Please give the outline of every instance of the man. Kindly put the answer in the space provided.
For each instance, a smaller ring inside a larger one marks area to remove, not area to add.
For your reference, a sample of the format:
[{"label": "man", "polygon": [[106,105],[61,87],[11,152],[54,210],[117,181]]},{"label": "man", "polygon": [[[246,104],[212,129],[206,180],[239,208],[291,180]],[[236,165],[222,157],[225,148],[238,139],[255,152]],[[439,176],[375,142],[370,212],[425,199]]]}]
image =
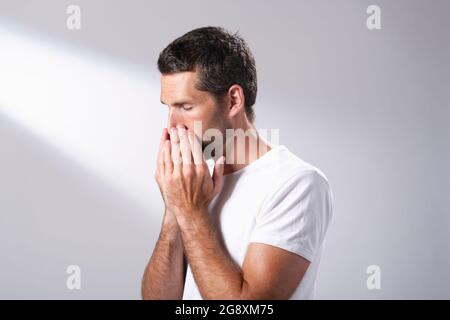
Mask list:
[{"label": "man", "polygon": [[[314,297],[315,281],[325,236],[332,214],[332,194],[327,180],[321,171],[292,154],[284,145],[272,145],[264,140],[255,128],[253,107],[256,98],[257,84],[255,62],[250,50],[242,38],[217,27],[206,27],[193,30],[172,42],[160,54],[158,64],[161,75],[161,102],[169,107],[167,128],[163,129],[155,177],[166,205],[160,235],[142,280],[142,295],[144,299],[310,299]],[[204,138],[208,129],[214,129],[223,135],[223,140],[215,136],[214,142],[226,144],[226,148],[218,148],[208,156],[204,154],[213,139]],[[236,136],[225,137],[230,129],[251,132],[240,139]],[[205,159],[216,160],[211,175]],[[243,161],[238,161],[240,144],[244,146]],[[194,126],[199,123],[202,127],[199,132]]]}]

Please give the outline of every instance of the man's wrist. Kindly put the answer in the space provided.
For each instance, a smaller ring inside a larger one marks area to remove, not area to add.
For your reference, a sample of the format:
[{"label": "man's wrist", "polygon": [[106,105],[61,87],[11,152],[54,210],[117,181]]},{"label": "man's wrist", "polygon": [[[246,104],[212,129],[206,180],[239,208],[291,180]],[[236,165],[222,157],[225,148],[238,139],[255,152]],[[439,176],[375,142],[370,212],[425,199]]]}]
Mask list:
[{"label": "man's wrist", "polygon": [[166,210],[164,214],[161,231],[160,236],[161,239],[172,241],[177,241],[181,240],[180,229],[174,214]]},{"label": "man's wrist", "polygon": [[169,228],[177,228],[178,226],[177,220],[174,213],[169,210],[166,208],[164,213],[163,220],[163,226],[165,226]]},{"label": "man's wrist", "polygon": [[205,228],[209,230],[213,228],[208,211],[204,209],[190,209],[176,215],[180,232],[185,234],[187,233],[192,236],[199,232],[204,234]]}]

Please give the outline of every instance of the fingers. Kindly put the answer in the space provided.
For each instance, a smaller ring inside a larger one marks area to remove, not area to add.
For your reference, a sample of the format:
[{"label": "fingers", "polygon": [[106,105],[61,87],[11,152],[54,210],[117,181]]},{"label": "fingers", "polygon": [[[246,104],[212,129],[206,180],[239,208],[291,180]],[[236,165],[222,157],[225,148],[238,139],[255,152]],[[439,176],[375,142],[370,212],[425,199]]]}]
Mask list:
[{"label": "fingers", "polygon": [[182,160],[183,164],[185,164],[189,165],[193,163],[192,153],[191,151],[191,147],[186,129],[182,127],[178,127],[178,134],[180,141],[180,147]]},{"label": "fingers", "polygon": [[179,126],[178,128],[170,128],[170,140],[171,156],[173,168],[173,172],[182,171],[182,165],[188,165],[193,163],[196,165],[206,165],[203,154],[201,143],[199,139],[193,131],[187,130],[183,127]]},{"label": "fingers", "polygon": [[203,161],[203,154],[202,150],[201,143],[197,137],[196,136],[194,132],[190,131],[188,132],[189,140],[192,152],[192,154],[195,165],[202,165]]},{"label": "fingers", "polygon": [[160,172],[164,172],[164,145],[165,141],[169,141],[169,139],[168,132],[166,128],[163,128],[162,134],[161,136],[160,143],[157,160],[157,170],[160,170]]},{"label": "fingers", "polygon": [[164,143],[163,148],[163,153],[164,169],[164,173],[166,177],[172,174],[173,170],[173,165],[171,151],[171,142],[168,140],[167,139]]},{"label": "fingers", "polygon": [[172,128],[171,127],[170,132],[171,154],[173,163],[173,171],[178,173],[181,169],[182,160],[181,156],[180,145],[180,140],[178,135],[178,131],[176,128]]}]

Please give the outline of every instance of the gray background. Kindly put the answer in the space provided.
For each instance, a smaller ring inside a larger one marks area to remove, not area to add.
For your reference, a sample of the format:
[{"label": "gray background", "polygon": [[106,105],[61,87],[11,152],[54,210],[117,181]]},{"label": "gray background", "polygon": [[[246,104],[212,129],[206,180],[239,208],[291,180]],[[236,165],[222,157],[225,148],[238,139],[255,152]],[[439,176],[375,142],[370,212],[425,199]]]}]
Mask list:
[{"label": "gray background", "polygon": [[[318,280],[317,298],[346,299],[450,298],[450,222],[448,205],[450,149],[449,66],[449,1],[181,1],[24,1],[0,0],[0,48],[11,48],[9,57],[3,56],[7,50],[0,50],[3,69],[11,67],[10,73],[0,71],[0,182],[0,298],[114,298],[139,298],[141,276],[158,235],[163,207],[153,175],[160,131],[166,122],[166,109],[159,104],[159,75],[155,66],[158,52],[172,40],[193,28],[208,25],[219,25],[241,34],[249,43],[256,58],[259,81],[259,90],[256,107],[256,125],[260,128],[280,128],[280,141],[303,159],[319,167],[330,180],[335,201],[334,221],[329,231]],[[69,31],[66,27],[66,9],[71,3],[81,6],[82,30]],[[366,28],[366,9],[371,3],[381,6],[382,29],[371,31]],[[66,289],[66,266],[78,264],[82,271],[82,290]],[[381,290],[368,290],[366,268],[374,264],[381,267]],[[45,50],[59,53],[50,57]]]}]

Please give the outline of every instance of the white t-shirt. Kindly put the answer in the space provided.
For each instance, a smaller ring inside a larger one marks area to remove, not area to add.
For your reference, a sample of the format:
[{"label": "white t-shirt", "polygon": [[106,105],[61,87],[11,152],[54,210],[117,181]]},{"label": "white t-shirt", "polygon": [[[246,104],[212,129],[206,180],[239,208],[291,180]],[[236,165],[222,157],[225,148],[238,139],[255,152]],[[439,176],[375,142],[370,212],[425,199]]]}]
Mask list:
[{"label": "white t-shirt", "polygon": [[[213,199],[209,206],[209,212],[221,233],[227,250],[234,261],[242,267],[248,244],[254,242],[269,244],[297,254],[311,262],[303,278],[290,299],[313,299],[315,294],[315,282],[320,260],[326,232],[330,223],[333,209],[333,197],[327,178],[320,170],[291,153],[284,145],[276,146],[242,169],[224,176],[221,192]],[[201,295],[195,282],[189,265],[188,266],[184,288],[183,299],[202,299]]]}]

